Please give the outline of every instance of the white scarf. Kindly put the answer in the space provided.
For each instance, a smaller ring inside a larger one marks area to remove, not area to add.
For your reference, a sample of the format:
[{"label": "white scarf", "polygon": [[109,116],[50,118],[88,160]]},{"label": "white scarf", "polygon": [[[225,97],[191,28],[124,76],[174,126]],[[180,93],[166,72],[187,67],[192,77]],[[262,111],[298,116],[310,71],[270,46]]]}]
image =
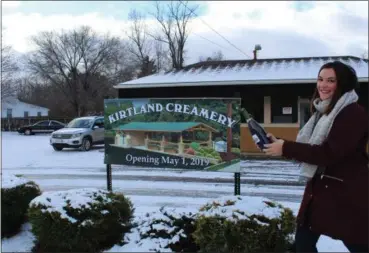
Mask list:
[{"label": "white scarf", "polygon": [[[331,100],[323,100],[323,101],[318,98],[313,101],[313,104],[317,111],[321,113],[322,115],[316,124],[314,129],[314,125],[317,115],[316,111],[312,116],[299,132],[297,137],[296,142],[304,143],[308,143],[314,145],[318,145],[322,144],[327,137],[329,133],[335,119],[339,112],[348,105],[357,102],[358,96],[354,90],[347,92],[339,99],[331,112],[327,115],[323,114],[329,104]],[[318,167],[317,165],[305,163],[301,164],[300,172],[301,176],[309,178],[313,177]]]}]

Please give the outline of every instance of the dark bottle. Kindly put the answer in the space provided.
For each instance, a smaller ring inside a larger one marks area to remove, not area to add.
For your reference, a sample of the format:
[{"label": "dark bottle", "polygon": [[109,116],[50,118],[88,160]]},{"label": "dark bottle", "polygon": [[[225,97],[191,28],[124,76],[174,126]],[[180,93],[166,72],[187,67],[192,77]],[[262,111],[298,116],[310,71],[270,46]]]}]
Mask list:
[{"label": "dark bottle", "polygon": [[264,144],[268,144],[272,142],[270,140],[267,136],[267,134],[262,126],[254,119],[251,116],[247,111],[246,109],[242,108],[240,108],[239,112],[240,112],[248,125],[248,128],[254,141],[261,150],[264,149]]}]

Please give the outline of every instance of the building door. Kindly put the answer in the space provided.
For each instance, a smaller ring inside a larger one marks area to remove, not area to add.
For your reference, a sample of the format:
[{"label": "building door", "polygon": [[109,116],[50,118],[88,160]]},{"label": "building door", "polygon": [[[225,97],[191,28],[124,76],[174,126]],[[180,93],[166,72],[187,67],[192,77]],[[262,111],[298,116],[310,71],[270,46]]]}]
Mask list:
[{"label": "building door", "polygon": [[300,100],[299,107],[299,117],[300,129],[306,124],[309,119],[311,114],[310,113],[310,104],[308,100]]}]

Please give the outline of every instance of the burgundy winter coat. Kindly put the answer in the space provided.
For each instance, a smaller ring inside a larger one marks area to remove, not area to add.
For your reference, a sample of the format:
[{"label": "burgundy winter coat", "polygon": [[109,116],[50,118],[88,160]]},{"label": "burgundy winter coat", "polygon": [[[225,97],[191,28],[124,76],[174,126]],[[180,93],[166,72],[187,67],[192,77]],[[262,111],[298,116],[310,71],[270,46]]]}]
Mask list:
[{"label": "burgundy winter coat", "polygon": [[[369,120],[368,113],[359,104],[355,103],[347,106],[338,114],[334,122],[325,142],[320,145],[311,145],[289,141],[285,141],[283,147],[283,156],[290,159],[326,167],[324,176],[315,176],[313,180],[308,180],[305,190],[299,212],[297,218],[297,225],[300,226],[306,221],[312,231],[344,241],[346,243],[368,244],[368,186],[369,168],[368,155],[366,150],[366,146],[368,142],[368,125]],[[308,219],[305,214],[309,214]]]}]

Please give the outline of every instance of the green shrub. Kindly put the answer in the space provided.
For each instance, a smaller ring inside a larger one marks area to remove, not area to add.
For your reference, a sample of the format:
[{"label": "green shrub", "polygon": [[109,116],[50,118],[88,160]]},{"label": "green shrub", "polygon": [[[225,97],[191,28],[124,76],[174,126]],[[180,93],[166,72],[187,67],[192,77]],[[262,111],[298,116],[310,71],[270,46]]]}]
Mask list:
[{"label": "green shrub", "polygon": [[199,248],[194,241],[192,234],[195,230],[195,214],[189,213],[176,213],[174,209],[169,209],[161,208],[159,212],[148,213],[141,222],[136,226],[141,238],[139,244],[144,243],[147,239],[151,245],[155,245],[155,248],[147,249],[145,250],[154,250],[158,252],[168,248],[174,252],[197,252]]},{"label": "green shrub", "polygon": [[29,214],[29,219],[32,225],[32,231],[36,239],[36,244],[33,251],[40,252],[98,252],[111,247],[116,244],[123,243],[124,234],[130,231],[132,224],[133,213],[134,209],[130,200],[121,194],[108,192],[103,190],[95,189],[75,189],[67,191],[45,193],[35,199],[30,203]]},{"label": "green shrub", "polygon": [[232,197],[228,198],[222,198],[206,204],[195,214],[189,213],[180,213],[175,211],[175,209],[167,209],[161,208],[159,212],[154,212],[146,215],[136,227],[140,239],[136,242],[139,247],[146,245],[147,240],[152,247],[139,250],[162,252],[170,250],[174,252],[285,252],[290,248],[295,228],[295,218],[291,210],[266,199],[254,197]]},{"label": "green shrub", "polygon": [[40,190],[38,185],[33,182],[26,179],[20,176],[11,175],[3,174],[2,180],[1,197],[1,238],[10,237],[18,233],[23,223],[25,223],[27,219],[27,212],[29,204],[33,199],[41,194]]},{"label": "green shrub", "polygon": [[221,158],[219,152],[218,152],[211,148],[205,147],[201,147],[197,150],[196,155],[198,155],[204,157],[212,158],[214,159],[221,160]]},{"label": "green shrub", "polygon": [[233,147],[231,150],[232,153],[240,154],[241,152],[239,148],[237,148]]},{"label": "green shrub", "polygon": [[199,246],[202,252],[286,252],[290,247],[292,243],[292,236],[295,229],[295,218],[291,210],[280,205],[262,198],[250,197],[233,197],[229,198],[224,198],[204,205],[200,210],[196,224],[196,229],[193,235],[195,241]]}]

